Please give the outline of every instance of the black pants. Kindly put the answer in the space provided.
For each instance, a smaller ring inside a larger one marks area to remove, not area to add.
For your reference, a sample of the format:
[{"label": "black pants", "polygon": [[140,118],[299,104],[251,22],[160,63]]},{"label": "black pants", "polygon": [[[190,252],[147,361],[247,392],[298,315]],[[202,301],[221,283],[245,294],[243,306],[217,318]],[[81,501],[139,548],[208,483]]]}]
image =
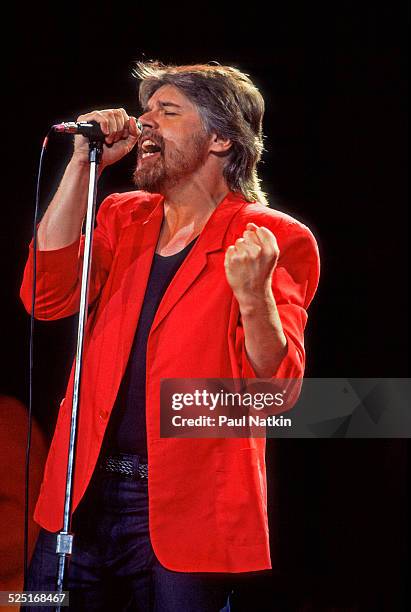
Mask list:
[{"label": "black pants", "polygon": [[[148,492],[147,481],[107,474],[96,470],[88,489],[73,518],[74,543],[66,577],[70,600],[70,610],[80,611],[181,612],[227,612],[231,609],[227,601],[234,580],[232,574],[174,572],[163,567],[156,557],[150,542],[148,520]],[[56,563],[56,534],[41,530],[31,563],[26,591],[55,591]],[[49,611],[53,608],[27,607],[21,610]]]}]

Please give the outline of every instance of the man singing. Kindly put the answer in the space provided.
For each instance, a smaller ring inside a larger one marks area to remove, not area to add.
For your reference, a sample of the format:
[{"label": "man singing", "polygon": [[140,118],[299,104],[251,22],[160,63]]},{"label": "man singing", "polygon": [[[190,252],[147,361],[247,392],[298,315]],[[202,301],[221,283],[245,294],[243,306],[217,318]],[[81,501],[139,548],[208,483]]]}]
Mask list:
[{"label": "man singing", "polygon": [[[90,306],[85,343],[73,501],[74,542],[67,578],[72,610],[128,610],[164,612],[218,612],[226,603],[235,574],[270,569],[264,438],[197,439],[160,437],[160,380],[166,378],[302,378],[305,361],[303,337],[308,307],[318,284],[319,260],[315,239],[307,227],[284,213],[269,208],[259,185],[257,166],[263,150],[262,122],[265,102],[247,75],[232,67],[216,65],[167,66],[155,62],[138,64],[141,130],[124,109],[92,111],[79,117],[78,121],[96,120],[106,136],[100,171],[136,148],[137,160],[134,176],[137,191],[108,196],[99,207],[94,238],[89,300]],[[81,234],[86,208],[88,180],[88,140],[76,135],[73,154],[55,196],[38,227],[36,318],[49,321],[77,313],[79,306],[80,278],[84,239]],[[61,530],[73,384],[72,371],[50,449],[34,518],[42,527],[30,568],[27,590],[55,590],[57,532]],[[31,247],[20,294],[27,310],[31,309],[33,255]]]}]

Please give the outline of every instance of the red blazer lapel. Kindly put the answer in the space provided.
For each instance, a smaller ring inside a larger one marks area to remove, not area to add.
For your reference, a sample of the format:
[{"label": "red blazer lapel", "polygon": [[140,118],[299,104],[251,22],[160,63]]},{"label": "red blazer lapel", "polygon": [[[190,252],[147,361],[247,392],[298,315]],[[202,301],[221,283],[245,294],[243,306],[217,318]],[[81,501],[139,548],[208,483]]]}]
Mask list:
[{"label": "red blazer lapel", "polygon": [[122,228],[119,247],[118,264],[122,270],[120,292],[120,310],[119,323],[121,324],[119,344],[120,350],[118,354],[121,359],[124,372],[134,337],[145,293],[153,258],[164,214],[163,205],[163,197],[159,202],[145,221],[139,219]]}]

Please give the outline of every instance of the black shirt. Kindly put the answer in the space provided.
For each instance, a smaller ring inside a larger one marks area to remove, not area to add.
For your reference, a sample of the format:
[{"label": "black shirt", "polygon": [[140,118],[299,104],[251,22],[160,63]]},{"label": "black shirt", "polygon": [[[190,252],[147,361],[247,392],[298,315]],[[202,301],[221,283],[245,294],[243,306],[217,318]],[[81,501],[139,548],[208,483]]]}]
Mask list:
[{"label": "black shirt", "polygon": [[148,336],[159,304],[169,284],[196,241],[196,238],[181,251],[171,256],[161,256],[155,252],[137,328],[128,363],[117,397],[106,433],[104,445],[106,454],[138,454],[143,459],[147,460],[146,421],[145,408],[146,364],[146,352]]}]

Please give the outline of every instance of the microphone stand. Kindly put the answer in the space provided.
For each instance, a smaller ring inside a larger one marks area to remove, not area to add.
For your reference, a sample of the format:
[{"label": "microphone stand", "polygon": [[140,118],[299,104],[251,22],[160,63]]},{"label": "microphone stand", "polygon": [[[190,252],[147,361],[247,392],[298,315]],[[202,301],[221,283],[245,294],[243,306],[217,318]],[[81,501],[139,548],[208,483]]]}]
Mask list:
[{"label": "microphone stand", "polygon": [[[97,182],[98,176],[97,169],[102,157],[103,145],[103,140],[93,136],[89,142],[89,155],[90,169],[86,221],[84,255],[82,271],[81,289],[74,378],[71,424],[68,455],[63,523],[63,527],[57,535],[56,553],[58,557],[58,562],[56,582],[56,591],[61,594],[63,590],[64,576],[68,558],[72,553],[73,535],[70,531],[75,452],[76,444],[78,416],[80,404],[80,390],[83,361],[83,353],[85,330],[87,319],[89,285],[96,204]],[[54,610],[60,612],[61,608],[59,603]]]}]

